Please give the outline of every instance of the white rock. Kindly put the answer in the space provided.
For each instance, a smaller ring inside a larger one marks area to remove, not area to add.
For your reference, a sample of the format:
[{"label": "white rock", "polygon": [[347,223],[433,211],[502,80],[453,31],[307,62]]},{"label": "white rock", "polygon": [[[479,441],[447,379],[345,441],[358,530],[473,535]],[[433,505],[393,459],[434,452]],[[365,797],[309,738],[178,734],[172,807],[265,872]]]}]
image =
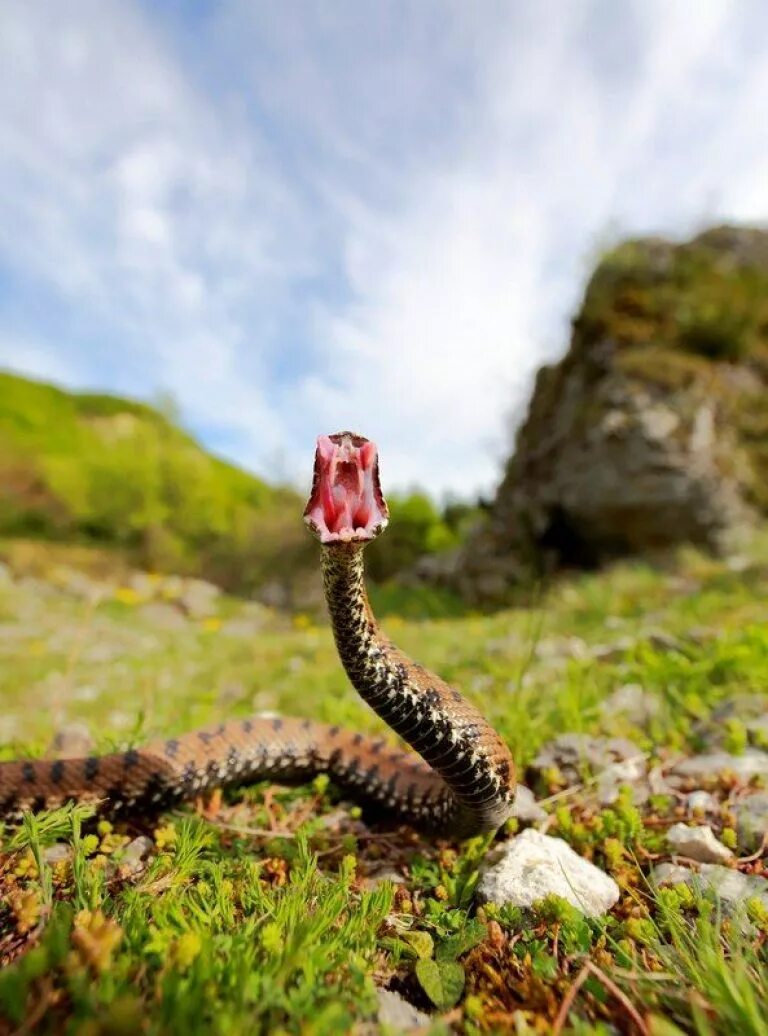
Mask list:
[{"label": "white rock", "polygon": [[702,863],[723,863],[732,858],[733,852],[717,840],[710,826],[690,826],[683,823],[677,823],[667,831],[667,840],[672,852]]},{"label": "white rock", "polygon": [[717,799],[709,792],[702,790],[697,790],[692,792],[687,796],[686,803],[686,807],[689,813],[719,813],[720,809],[720,805]]},{"label": "white rock", "polygon": [[126,873],[130,873],[142,869],[144,859],[150,854],[154,847],[152,840],[146,836],[136,836],[125,848],[119,858],[119,863],[120,869]]},{"label": "white rock", "polygon": [[427,1028],[431,1023],[430,1017],[413,1006],[397,993],[389,990],[378,989],[377,994],[379,1003],[378,1022],[398,1032],[407,1032],[413,1029]]},{"label": "white rock", "polygon": [[619,887],[613,879],[591,863],[578,856],[564,840],[544,835],[532,828],[526,830],[502,847],[498,860],[485,868],[477,892],[482,899],[500,905],[509,904],[521,907],[529,907],[552,893],[560,896],[589,916],[601,915],[611,908],[619,898]]},{"label": "white rock", "polygon": [[541,805],[537,802],[533,793],[529,788],[523,785],[518,785],[516,789],[515,799],[511,816],[524,822],[533,823],[539,822],[547,819],[548,814]]},{"label": "white rock", "polygon": [[663,862],[654,867],[650,873],[649,877],[652,885],[656,888],[667,885],[675,885],[690,882],[696,874],[688,868],[669,862]]}]

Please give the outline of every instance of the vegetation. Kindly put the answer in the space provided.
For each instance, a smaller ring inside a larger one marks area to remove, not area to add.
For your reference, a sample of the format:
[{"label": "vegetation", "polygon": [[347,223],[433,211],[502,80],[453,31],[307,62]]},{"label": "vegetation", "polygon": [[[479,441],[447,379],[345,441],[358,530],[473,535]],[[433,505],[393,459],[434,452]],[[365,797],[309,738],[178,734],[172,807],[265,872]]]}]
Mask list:
[{"label": "vegetation", "polygon": [[[304,502],[293,489],[275,487],[209,454],[175,424],[171,406],[168,415],[143,404],[111,396],[69,392],[0,371],[0,536],[25,537],[104,548],[145,569],[201,576],[237,594],[252,595],[270,585],[281,603],[290,607],[317,598],[313,543],[299,521]],[[473,511],[455,503],[442,514],[425,494],[415,492],[391,500],[395,528],[386,550],[372,550],[372,576],[383,583],[414,564],[421,555],[454,547]]]},{"label": "vegetation", "polygon": [[[560,900],[543,901],[532,913],[478,905],[473,894],[487,842],[433,841],[360,813],[321,778],[308,787],[288,788],[262,783],[159,816],[96,824],[80,809],[40,814],[3,834],[0,923],[0,1015],[9,1031],[92,1033],[338,1033],[375,1017],[377,986],[395,990],[434,1018],[433,1032],[699,1033],[765,1033],[768,917],[758,900],[733,917],[688,886],[652,892],[647,872],[666,856],[664,831],[682,815],[676,799],[657,795],[640,810],[626,793],[608,807],[599,805],[590,780],[571,788],[553,771],[535,789],[547,802],[550,829],[615,877],[622,897],[608,916],[589,920]],[[715,708],[737,695],[762,700],[768,681],[768,542],[762,541],[742,558],[719,562],[687,550],[667,573],[634,563],[554,584],[537,602],[492,616],[406,622],[390,616],[385,628],[405,649],[467,691],[507,738],[523,771],[543,742],[568,730],[631,737],[655,766],[702,746],[702,730]],[[223,596],[195,617],[177,608],[162,578],[147,586],[67,579],[58,556],[54,565],[0,582],[1,719],[8,758],[26,749],[39,754],[67,722],[86,720],[102,749],[193,727],[223,717],[269,708],[374,731],[378,722],[347,686],[327,628],[306,615],[288,617]],[[640,684],[656,707],[639,720],[606,703],[625,684]],[[742,750],[749,740],[742,707],[726,731],[731,749]],[[732,797],[745,787],[726,773],[711,784]],[[759,855],[732,864],[745,873],[762,873],[766,860]],[[730,840],[728,809],[712,822],[719,836]]]}]

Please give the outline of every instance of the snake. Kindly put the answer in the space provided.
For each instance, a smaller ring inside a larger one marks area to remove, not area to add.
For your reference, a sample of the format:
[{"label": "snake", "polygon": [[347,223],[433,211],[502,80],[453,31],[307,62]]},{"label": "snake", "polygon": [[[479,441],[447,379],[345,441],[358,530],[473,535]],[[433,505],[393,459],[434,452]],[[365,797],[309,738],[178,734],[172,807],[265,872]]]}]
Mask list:
[{"label": "snake", "polygon": [[385,530],[390,511],[381,489],[377,446],[363,436],[346,431],[317,438],[311,491],[303,520],[319,542],[325,596],[338,655],[352,685],[367,704],[413,751],[397,747],[388,739],[309,719],[264,715],[231,719],[203,729],[152,741],[114,753],[73,758],[19,759],[0,762],[0,816],[17,820],[26,812],[59,807],[70,801],[92,804],[102,814],[156,812],[219,787],[268,779],[278,782],[302,782],[322,773],[356,801],[379,808],[401,822],[426,831],[462,838],[499,829],[512,814],[515,790],[515,766],[507,744],[480,711],[459,692],[397,648],[378,625],[365,588],[364,548]]}]

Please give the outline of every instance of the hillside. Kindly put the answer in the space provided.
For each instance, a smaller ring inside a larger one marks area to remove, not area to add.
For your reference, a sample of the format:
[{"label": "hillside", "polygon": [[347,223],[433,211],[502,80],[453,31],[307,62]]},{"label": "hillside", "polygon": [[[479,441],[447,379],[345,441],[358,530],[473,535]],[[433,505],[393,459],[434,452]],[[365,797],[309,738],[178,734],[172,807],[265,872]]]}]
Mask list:
[{"label": "hillside", "polygon": [[247,593],[271,580],[301,578],[315,558],[298,517],[302,503],[294,491],[276,488],[210,454],[166,416],[150,406],[108,395],[69,392],[5,372],[0,375],[0,536],[36,538],[93,545],[117,550],[139,567],[201,576],[236,592]]}]

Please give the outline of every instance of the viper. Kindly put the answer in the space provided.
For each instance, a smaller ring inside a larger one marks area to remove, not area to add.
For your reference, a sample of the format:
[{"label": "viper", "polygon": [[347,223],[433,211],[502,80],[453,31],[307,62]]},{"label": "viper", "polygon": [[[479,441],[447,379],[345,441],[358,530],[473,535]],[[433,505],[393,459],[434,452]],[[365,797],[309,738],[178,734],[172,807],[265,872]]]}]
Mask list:
[{"label": "viper", "polygon": [[414,752],[394,748],[387,740],[308,719],[271,717],[236,718],[195,732],[157,740],[122,752],[77,758],[14,760],[0,763],[0,814],[16,818],[25,811],[56,807],[68,801],[89,802],[108,813],[154,811],[217,787],[262,779],[301,781],[323,772],[355,798],[384,808],[403,822],[458,838],[496,829],[511,815],[516,774],[508,747],[478,709],[453,688],[398,649],[381,630],[369,604],[364,577],[364,550],[388,525],[389,511],[380,486],[378,451],[373,441],[347,431],[318,438],[311,492],[303,520],[319,542],[325,595],[339,657],[353,686],[373,710]]}]

